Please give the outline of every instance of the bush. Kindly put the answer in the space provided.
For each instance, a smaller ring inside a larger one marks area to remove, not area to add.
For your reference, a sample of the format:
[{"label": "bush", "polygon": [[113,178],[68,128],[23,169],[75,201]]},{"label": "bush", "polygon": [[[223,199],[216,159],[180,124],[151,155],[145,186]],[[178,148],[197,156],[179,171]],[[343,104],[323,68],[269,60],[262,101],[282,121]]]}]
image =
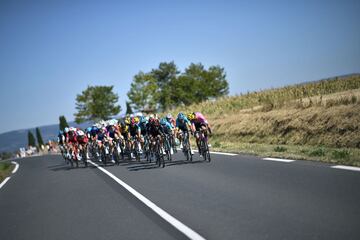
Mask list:
[{"label": "bush", "polygon": [[213,147],[217,148],[221,147],[221,144],[220,143],[216,141],[215,143],[214,141]]},{"label": "bush", "polygon": [[6,170],[9,168],[10,168],[11,164],[9,163],[0,163],[0,170],[3,170],[1,171]]},{"label": "bush", "polygon": [[348,159],[350,156],[350,151],[349,151],[345,149],[343,150],[335,150],[332,152],[332,156],[336,159]]},{"label": "bush", "polygon": [[278,146],[274,148],[274,151],[277,152],[284,152],[288,150],[286,148],[281,146]]},{"label": "bush", "polygon": [[319,148],[315,150],[314,150],[309,153],[309,156],[319,156],[317,157],[325,156],[325,152],[323,148]]}]

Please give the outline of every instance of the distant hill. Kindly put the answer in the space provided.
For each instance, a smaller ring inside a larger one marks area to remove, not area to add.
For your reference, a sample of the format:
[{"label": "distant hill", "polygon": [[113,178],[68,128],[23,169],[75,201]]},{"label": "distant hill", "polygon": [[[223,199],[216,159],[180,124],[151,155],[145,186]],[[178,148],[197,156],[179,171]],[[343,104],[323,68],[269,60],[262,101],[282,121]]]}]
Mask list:
[{"label": "distant hill", "polygon": [[[27,135],[29,130],[33,132],[35,137],[35,128],[30,128],[32,129],[25,129],[12,131],[0,134],[0,152],[10,152],[18,150],[20,147],[24,147],[27,146]],[[50,125],[39,127],[44,141],[52,140],[56,140],[59,127],[59,125],[57,124],[52,124],[54,125]],[[77,127],[84,128],[88,127],[91,123],[76,124],[75,122],[69,122],[69,125]]]}]

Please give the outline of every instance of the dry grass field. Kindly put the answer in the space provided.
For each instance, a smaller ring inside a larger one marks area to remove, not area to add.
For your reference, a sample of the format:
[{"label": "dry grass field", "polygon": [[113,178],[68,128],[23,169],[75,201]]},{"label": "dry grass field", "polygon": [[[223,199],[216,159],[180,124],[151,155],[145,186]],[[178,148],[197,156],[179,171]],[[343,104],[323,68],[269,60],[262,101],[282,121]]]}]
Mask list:
[{"label": "dry grass field", "polygon": [[249,153],[262,156],[283,157],[314,160],[360,166],[360,74],[344,77],[331,79],[251,93],[239,96],[228,97],[185,107],[180,107],[174,110],[174,114],[178,112],[199,111],[204,114],[212,125],[214,132],[211,141],[214,150]]}]

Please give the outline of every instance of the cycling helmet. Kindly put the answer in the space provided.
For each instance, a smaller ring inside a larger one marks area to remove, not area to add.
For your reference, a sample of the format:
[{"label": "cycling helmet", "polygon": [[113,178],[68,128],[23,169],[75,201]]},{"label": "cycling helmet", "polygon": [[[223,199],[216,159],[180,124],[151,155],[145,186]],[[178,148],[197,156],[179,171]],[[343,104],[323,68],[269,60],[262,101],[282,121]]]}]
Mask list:
[{"label": "cycling helmet", "polygon": [[108,125],[116,125],[118,122],[118,120],[114,119],[112,119],[108,121]]},{"label": "cycling helmet", "polygon": [[131,124],[132,126],[136,125],[137,121],[136,123],[136,116],[135,118],[131,118]]},{"label": "cycling helmet", "polygon": [[168,120],[173,118],[171,113],[169,113],[166,115],[166,119],[168,119]]},{"label": "cycling helmet", "polygon": [[194,120],[196,117],[194,112],[189,113],[187,114],[187,118],[190,120]]},{"label": "cycling helmet", "polygon": [[120,121],[120,126],[121,128],[125,128],[126,127],[126,123],[124,121]]},{"label": "cycling helmet", "polygon": [[92,129],[92,127],[88,127],[87,129],[86,127],[86,132],[90,132]]},{"label": "cycling helmet", "polygon": [[64,132],[61,130],[59,131],[59,135],[63,135]]},{"label": "cycling helmet", "polygon": [[180,112],[177,117],[178,117],[179,120],[185,120],[186,117],[185,114],[184,114],[181,112]]},{"label": "cycling helmet", "polygon": [[139,117],[134,117],[133,119],[136,125],[137,124],[138,124],[140,120],[139,121]]},{"label": "cycling helmet", "polygon": [[82,130],[78,130],[77,133],[77,135],[82,136],[84,136],[85,135],[83,131]]},{"label": "cycling helmet", "polygon": [[141,116],[140,123],[145,124],[148,122],[148,118],[144,116],[142,118]]},{"label": "cycling helmet", "polygon": [[154,118],[154,114],[150,114],[149,117],[149,119],[153,119]]},{"label": "cycling helmet", "polygon": [[69,128],[67,127],[65,127],[64,132],[67,133],[69,132]]},{"label": "cycling helmet", "polygon": [[149,120],[149,124],[154,125],[157,119],[153,118],[150,118]]},{"label": "cycling helmet", "polygon": [[168,123],[166,119],[164,118],[163,117],[160,121],[161,126],[162,125],[166,125]]},{"label": "cycling helmet", "polygon": [[125,120],[125,124],[130,124],[130,117],[126,117]]}]

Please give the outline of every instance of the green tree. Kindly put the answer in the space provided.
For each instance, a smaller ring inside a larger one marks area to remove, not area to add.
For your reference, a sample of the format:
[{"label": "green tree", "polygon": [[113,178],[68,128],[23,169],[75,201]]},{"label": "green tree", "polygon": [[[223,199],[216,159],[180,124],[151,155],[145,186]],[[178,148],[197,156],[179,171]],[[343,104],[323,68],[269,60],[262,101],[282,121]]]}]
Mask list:
[{"label": "green tree", "polygon": [[174,62],[161,62],[157,68],[148,73],[139,72],[139,74],[135,75],[128,95],[130,102],[137,110],[150,109],[164,111],[180,104],[187,105],[192,103],[196,103],[213,98],[228,95],[229,89],[224,68],[217,66],[212,66],[207,69],[200,63],[196,64],[192,63],[180,76],[177,67]]},{"label": "green tree", "polygon": [[171,107],[174,103],[172,98],[172,94],[173,92],[170,86],[171,82],[177,79],[177,77],[180,72],[177,67],[173,60],[172,62],[164,62],[160,63],[158,68],[152,70],[150,74],[156,79],[157,86],[158,86],[157,90],[156,101],[158,102],[159,106],[163,111]]},{"label": "green tree", "polygon": [[35,139],[35,138],[32,132],[30,131],[28,131],[28,146],[36,147],[34,146],[36,146]]},{"label": "green tree", "polygon": [[133,113],[132,108],[130,102],[126,101],[126,115],[129,115]]},{"label": "green tree", "polygon": [[186,67],[184,74],[182,75],[192,80],[188,80],[192,83],[193,87],[192,90],[192,94],[195,98],[192,101],[199,102],[212,98],[216,98],[222,96],[227,95],[229,91],[228,83],[226,79],[226,75],[223,68],[219,66],[211,66],[207,71],[201,63],[196,64],[192,63],[187,69]]},{"label": "green tree", "polygon": [[88,86],[87,89],[82,92],[82,94],[78,94],[76,98],[76,108],[78,112],[74,114],[75,116],[75,122],[79,123],[90,120],[97,121],[103,119],[107,119],[111,116],[118,114],[121,110],[120,106],[116,104],[118,101],[118,95],[113,92],[113,86]]},{"label": "green tree", "polygon": [[154,78],[152,74],[148,73],[139,72],[138,74],[134,76],[130,89],[127,95],[130,101],[136,111],[141,111],[145,109],[157,109],[158,88],[156,79]]},{"label": "green tree", "polygon": [[36,128],[36,136],[39,148],[40,147],[43,145],[44,145],[43,139],[39,128]]},{"label": "green tree", "polygon": [[63,115],[59,117],[59,128],[61,131],[65,131],[63,130],[67,127],[69,127],[69,126],[65,117],[65,115],[64,117]]}]

